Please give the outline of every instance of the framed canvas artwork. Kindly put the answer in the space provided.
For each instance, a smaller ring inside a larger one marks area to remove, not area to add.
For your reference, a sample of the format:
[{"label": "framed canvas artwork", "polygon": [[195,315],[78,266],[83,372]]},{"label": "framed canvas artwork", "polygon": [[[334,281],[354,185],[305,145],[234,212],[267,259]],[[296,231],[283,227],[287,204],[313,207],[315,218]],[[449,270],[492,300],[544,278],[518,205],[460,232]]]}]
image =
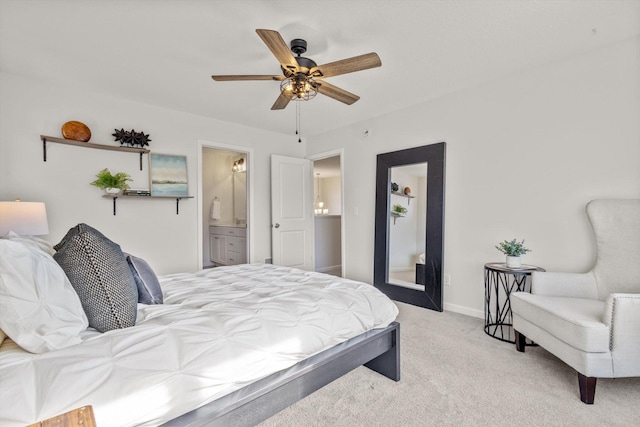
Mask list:
[{"label": "framed canvas artwork", "polygon": [[160,154],[151,152],[149,155],[150,167],[150,184],[152,196],[188,196],[187,156],[175,155]]}]

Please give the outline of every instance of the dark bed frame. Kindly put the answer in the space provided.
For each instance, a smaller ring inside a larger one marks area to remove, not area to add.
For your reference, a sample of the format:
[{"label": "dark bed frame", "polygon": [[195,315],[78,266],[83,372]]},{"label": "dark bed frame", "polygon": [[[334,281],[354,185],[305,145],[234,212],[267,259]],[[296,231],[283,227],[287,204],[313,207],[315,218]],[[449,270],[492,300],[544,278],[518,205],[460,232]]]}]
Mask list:
[{"label": "dark bed frame", "polygon": [[163,424],[168,427],[187,426],[254,426],[356,368],[363,365],[395,381],[400,381],[400,325],[396,321],[383,329],[374,329],[299,362],[290,368],[271,375]]}]

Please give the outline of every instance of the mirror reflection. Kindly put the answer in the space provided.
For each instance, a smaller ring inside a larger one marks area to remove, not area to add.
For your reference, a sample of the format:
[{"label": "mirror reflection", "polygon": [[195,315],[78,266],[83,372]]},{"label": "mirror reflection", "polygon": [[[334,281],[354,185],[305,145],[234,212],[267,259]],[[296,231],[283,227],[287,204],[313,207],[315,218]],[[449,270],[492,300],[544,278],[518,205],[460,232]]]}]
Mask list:
[{"label": "mirror reflection", "polygon": [[420,283],[419,274],[425,262],[426,240],[427,177],[428,164],[426,162],[416,164],[392,167],[389,172],[390,186],[390,212],[388,220],[389,240],[387,258],[389,267],[388,272],[387,283],[418,290],[424,291],[424,284]]},{"label": "mirror reflection", "polygon": [[246,224],[247,206],[247,200],[246,169],[244,170],[233,171],[233,177],[232,181],[233,191],[233,218],[235,224]]}]

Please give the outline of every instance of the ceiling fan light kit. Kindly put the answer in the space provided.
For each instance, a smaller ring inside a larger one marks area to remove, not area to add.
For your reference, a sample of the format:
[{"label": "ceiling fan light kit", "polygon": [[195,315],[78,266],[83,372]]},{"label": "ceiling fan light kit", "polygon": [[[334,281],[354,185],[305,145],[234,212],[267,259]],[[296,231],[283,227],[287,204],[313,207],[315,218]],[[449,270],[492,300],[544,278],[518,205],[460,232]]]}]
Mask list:
[{"label": "ceiling fan light kit", "polygon": [[357,101],[359,96],[324,81],[324,78],[382,66],[381,61],[377,54],[373,52],[318,66],[312,59],[301,56],[307,49],[307,42],[302,39],[293,39],[289,48],[276,30],[256,29],[257,33],[272,53],[280,63],[283,75],[212,75],[213,80],[218,81],[272,80],[280,81],[280,94],[271,108],[273,110],[280,110],[285,108],[291,100],[306,101],[314,98],[319,93],[349,105]]},{"label": "ceiling fan light kit", "polygon": [[295,75],[297,76],[290,77],[282,81],[280,85],[281,91],[282,94],[292,100],[302,100],[306,101],[315,97],[318,92],[316,88],[316,81],[312,78],[306,78],[303,76]]}]

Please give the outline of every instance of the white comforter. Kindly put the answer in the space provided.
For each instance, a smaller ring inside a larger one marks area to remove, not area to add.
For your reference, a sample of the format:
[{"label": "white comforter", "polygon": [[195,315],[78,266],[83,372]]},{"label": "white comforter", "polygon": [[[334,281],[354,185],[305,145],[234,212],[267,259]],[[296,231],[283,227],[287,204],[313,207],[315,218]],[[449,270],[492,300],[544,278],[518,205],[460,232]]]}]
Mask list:
[{"label": "white comforter", "polygon": [[4,427],[30,424],[84,405],[93,405],[98,426],[156,425],[187,412],[269,374],[288,367],[309,356],[373,328],[385,327],[395,319],[398,312],[396,306],[373,286],[328,275],[269,265],[245,265],[211,269],[192,274],[177,274],[160,278],[166,304],[151,306],[139,305],[136,326],[101,334],[92,329],[86,331],[81,344],[42,354],[31,354],[6,341],[0,352],[0,425]]}]

